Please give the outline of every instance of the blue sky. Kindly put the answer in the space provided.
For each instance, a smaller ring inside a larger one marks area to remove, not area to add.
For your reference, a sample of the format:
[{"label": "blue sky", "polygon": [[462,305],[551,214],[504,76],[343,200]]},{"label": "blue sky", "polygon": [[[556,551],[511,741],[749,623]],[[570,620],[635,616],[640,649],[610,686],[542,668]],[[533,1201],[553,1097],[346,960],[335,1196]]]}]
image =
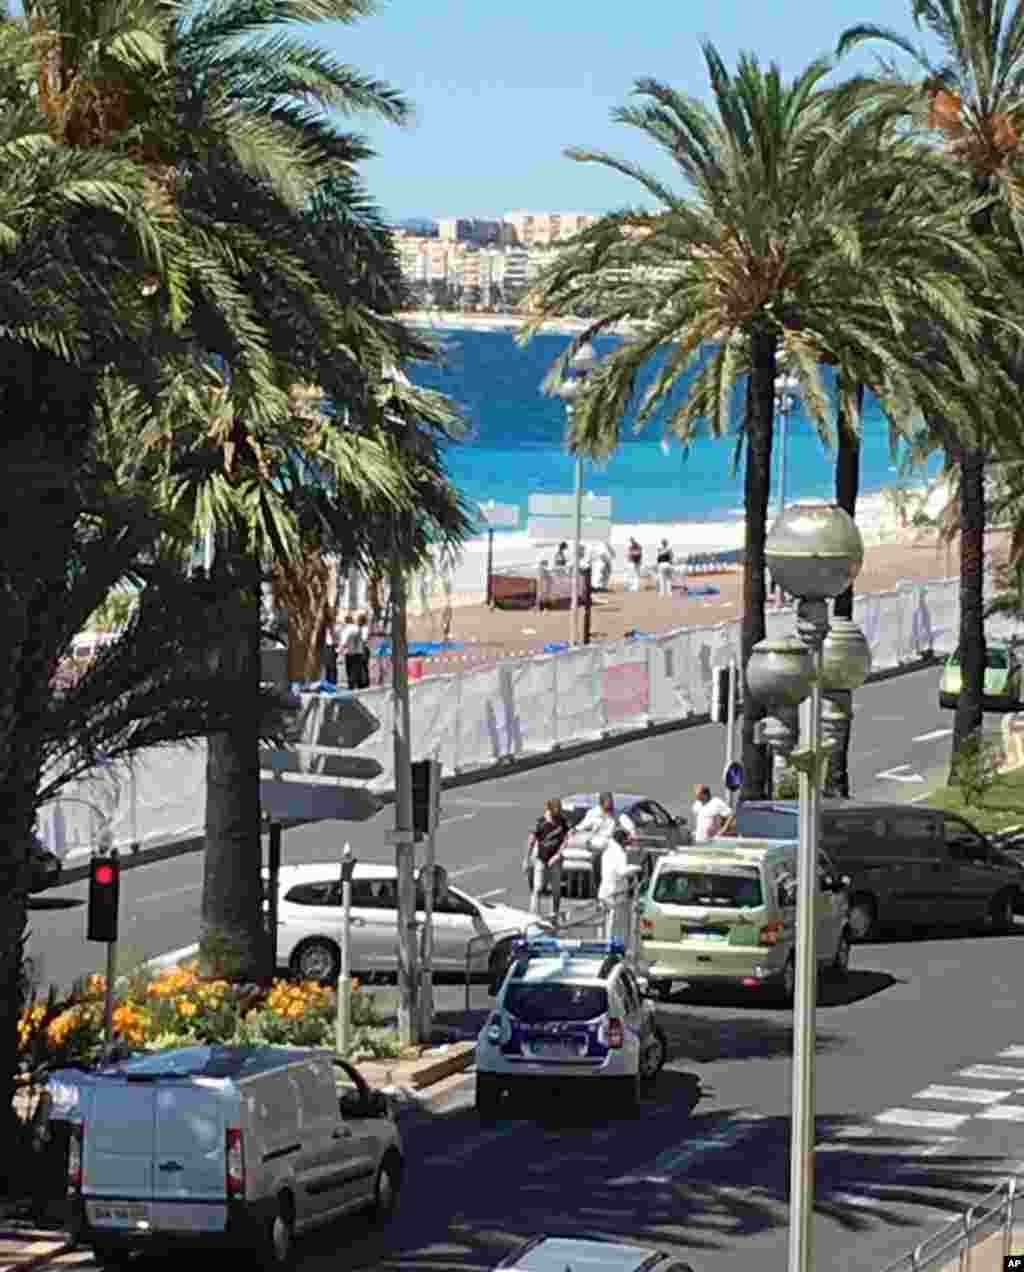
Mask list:
[{"label": "blue sky", "polygon": [[[859,21],[887,25],[914,36],[909,0],[721,0],[710,5],[676,0],[643,0],[634,4],[584,4],[577,0],[520,0],[512,4],[441,0],[428,4],[392,0],[375,15],[346,28],[335,26],[319,35],[347,63],[396,85],[417,106],[417,122],[405,129],[357,119],[351,125],[364,134],[379,155],[362,169],[373,195],[388,217],[497,216],[513,209],[602,212],[636,200],[636,183],[596,165],[572,163],[561,155],[565,145],[584,145],[632,159],[666,177],[672,168],[636,130],[610,122],[610,111],[628,99],[634,79],[651,76],[703,97],[707,90],[699,41],[711,38],[729,64],[745,49],[767,62],[776,60],[789,77],[819,53],[831,51],[841,30]],[[843,63],[852,70],[871,68],[876,55],[862,48]]]}]

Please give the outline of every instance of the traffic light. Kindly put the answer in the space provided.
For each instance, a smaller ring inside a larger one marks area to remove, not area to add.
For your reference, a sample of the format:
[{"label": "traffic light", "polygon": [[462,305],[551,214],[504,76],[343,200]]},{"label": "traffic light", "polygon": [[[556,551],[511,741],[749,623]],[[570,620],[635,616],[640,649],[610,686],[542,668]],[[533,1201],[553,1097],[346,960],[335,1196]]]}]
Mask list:
[{"label": "traffic light", "polygon": [[427,836],[436,822],[439,804],[441,777],[441,763],[430,760],[422,760],[411,763],[412,775],[413,829],[417,839]]},{"label": "traffic light", "polygon": [[729,667],[715,667],[713,671],[712,696],[710,715],[711,722],[727,725],[729,717],[729,693],[731,673]]},{"label": "traffic light", "polygon": [[119,890],[120,862],[116,857],[93,857],[90,862],[90,870],[87,933],[87,940],[108,943],[116,942],[118,937]]}]

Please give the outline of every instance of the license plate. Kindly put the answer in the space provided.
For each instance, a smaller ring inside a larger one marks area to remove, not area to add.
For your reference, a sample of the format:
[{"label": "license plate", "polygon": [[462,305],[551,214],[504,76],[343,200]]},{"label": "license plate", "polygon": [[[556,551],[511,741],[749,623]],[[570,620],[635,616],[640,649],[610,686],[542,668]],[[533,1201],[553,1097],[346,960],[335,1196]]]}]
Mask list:
[{"label": "license plate", "polygon": [[578,1052],[578,1045],[570,1040],[556,1040],[535,1043],[531,1044],[531,1050],[534,1054],[542,1056],[575,1056]]},{"label": "license plate", "polygon": [[725,939],[724,934],[716,932],[699,929],[688,928],[685,924],[681,926],[681,934],[683,938],[705,941],[719,941]]},{"label": "license plate", "polygon": [[91,1223],[115,1227],[133,1227],[139,1224],[148,1222],[150,1217],[150,1206],[144,1203],[104,1202],[88,1202],[87,1211]]}]

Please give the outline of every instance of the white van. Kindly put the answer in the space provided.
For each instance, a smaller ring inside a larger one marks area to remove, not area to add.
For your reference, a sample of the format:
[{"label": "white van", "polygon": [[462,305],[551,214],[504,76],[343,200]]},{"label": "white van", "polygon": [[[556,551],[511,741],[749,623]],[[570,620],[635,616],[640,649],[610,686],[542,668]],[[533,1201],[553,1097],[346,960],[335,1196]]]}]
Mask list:
[{"label": "white van", "polygon": [[79,1242],[91,1247],[100,1265],[122,1264],[132,1251],[224,1245],[256,1251],[264,1266],[281,1267],[289,1263],[294,1235],[362,1208],[385,1220],[394,1210],[402,1177],[403,1159],[400,1138],[384,1093],[372,1091],[354,1068],[325,1051],[285,1047],[199,1046],[137,1056],[107,1069],[74,1075],[70,1098],[57,1077],[53,1104],[71,1124],[68,1177],[73,1233]]},{"label": "white van", "polygon": [[[755,990],[776,988],[787,1001],[792,1000],[795,979],[797,843],[736,838],[695,845],[659,859],[641,903],[639,966],[654,993],[666,995],[675,981],[693,985],[721,984]],[[817,878],[817,957],[820,965],[841,976],[848,970],[850,950],[846,880],[822,853]]]}]

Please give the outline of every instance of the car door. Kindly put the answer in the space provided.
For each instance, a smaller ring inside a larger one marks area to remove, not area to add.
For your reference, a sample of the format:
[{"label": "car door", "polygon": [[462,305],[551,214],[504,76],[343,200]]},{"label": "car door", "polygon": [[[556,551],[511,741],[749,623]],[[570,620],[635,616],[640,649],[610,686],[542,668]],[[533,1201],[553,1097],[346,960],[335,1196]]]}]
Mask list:
[{"label": "car door", "polygon": [[682,828],[676,819],[662,806],[653,800],[647,801],[652,814],[662,846],[666,851],[684,845],[688,837],[683,834]]},{"label": "car door", "polygon": [[286,1077],[293,1090],[298,1112],[297,1141],[300,1146],[296,1156],[297,1218],[301,1223],[316,1223],[343,1204],[347,1193],[347,1172],[352,1134],[342,1121],[330,1067],[325,1061],[306,1061],[286,1069]]},{"label": "car door", "polygon": [[373,1113],[368,1085],[352,1066],[339,1058],[334,1058],[334,1080],[341,1122],[346,1134],[343,1140],[345,1151],[342,1167],[345,1177],[343,1196],[339,1199],[346,1209],[353,1208],[372,1199],[378,1160],[381,1155],[381,1117]]},{"label": "car door", "polygon": [[[479,907],[457,889],[449,888],[444,896],[435,895],[433,911],[434,951],[434,965],[435,969],[464,970],[468,943],[473,937],[486,936],[488,929],[481,917]],[[417,881],[416,891],[417,923],[426,923],[422,883]],[[474,952],[484,945],[485,941],[475,941]]]},{"label": "car door", "polygon": [[624,1007],[628,1026],[635,1035],[638,1047],[643,1046],[645,1033],[648,1023],[644,1000],[632,970],[624,967],[621,973],[621,981]]},{"label": "car door", "polygon": [[945,814],[945,843],[950,859],[949,877],[952,895],[950,907],[951,918],[969,920],[987,915],[990,901],[998,890],[999,878],[993,864],[989,845],[980,832],[958,817]]},{"label": "car door", "polygon": [[353,880],[352,891],[353,916],[358,914],[360,925],[358,932],[352,934],[358,942],[360,961],[359,970],[378,971],[394,971],[397,963],[398,914],[397,879],[388,875],[370,876]]},{"label": "car door", "polygon": [[659,826],[657,819],[649,801],[639,801],[628,809],[627,814],[635,826],[634,836],[627,848],[627,856],[629,864],[641,867],[643,878],[648,879],[656,859],[665,852],[665,827]]}]

